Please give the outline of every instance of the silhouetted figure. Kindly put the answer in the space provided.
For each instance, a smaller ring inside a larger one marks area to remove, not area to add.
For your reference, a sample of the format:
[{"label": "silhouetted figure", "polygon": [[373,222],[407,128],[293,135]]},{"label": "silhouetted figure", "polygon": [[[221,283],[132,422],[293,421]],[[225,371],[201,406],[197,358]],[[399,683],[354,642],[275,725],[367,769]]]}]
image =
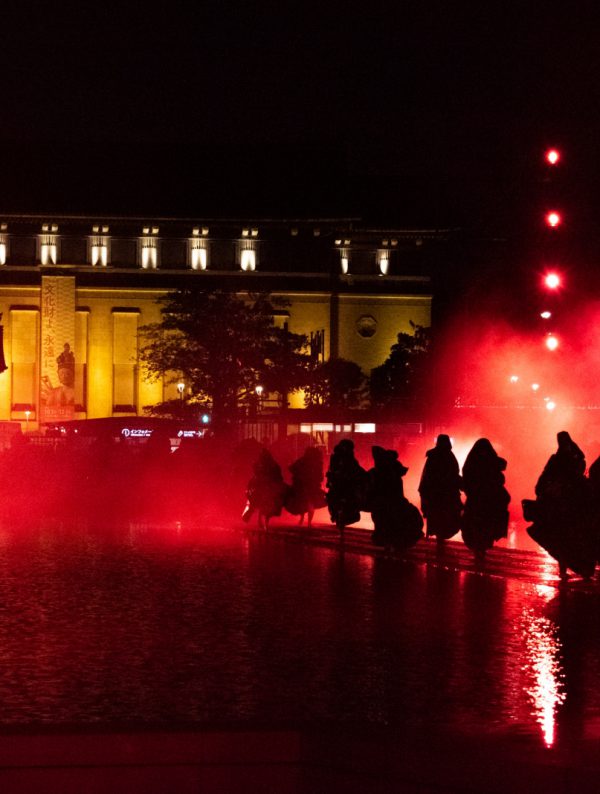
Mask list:
[{"label": "silhouetted figure", "polygon": [[595,549],[595,563],[600,559],[600,456],[590,466],[588,472],[588,490],[590,521],[590,530],[591,536]]},{"label": "silhouetted figure", "polygon": [[494,542],[507,536],[509,515],[508,510],[510,496],[505,487],[505,478],[504,474],[507,464],[506,460],[498,456],[488,438],[479,438],[468,454],[463,467],[462,478],[462,488],[466,496],[462,524],[462,534],[465,544],[475,552],[476,559],[482,561],[487,550],[493,546]]},{"label": "silhouetted figure", "polygon": [[332,523],[334,523],[343,534],[344,527],[360,520],[360,510],[364,497],[366,472],[359,464],[354,455],[354,443],[348,439],[344,439],[335,446],[334,451],[330,458],[329,468],[327,472],[327,492],[326,499]]},{"label": "silhouetted figure", "polygon": [[435,447],[426,452],[426,460],[418,489],[421,499],[421,510],[426,520],[427,528],[426,533],[428,537],[435,536],[439,544],[454,536],[460,529],[463,504],[460,496],[461,482],[458,462],[453,452],[450,437],[443,433],[437,437]]},{"label": "silhouetted figure", "polygon": [[[587,578],[593,575],[597,553],[590,513],[590,488],[585,476],[586,463],[584,453],[565,430],[557,434],[558,449],[548,460],[536,484],[535,491],[537,497],[533,510],[534,523],[527,529],[530,536],[558,561],[561,578],[566,578],[568,568]],[[596,481],[596,470],[592,478]]]},{"label": "silhouetted figure", "polygon": [[304,452],[302,456],[289,466],[289,470],[292,476],[292,483],[285,500],[285,509],[293,515],[300,515],[299,524],[303,524],[304,516],[307,515],[307,525],[311,527],[315,509],[325,507],[325,494],[321,487],[323,479],[323,456],[321,450],[315,447],[309,447]]},{"label": "silhouetted figure", "polygon": [[257,518],[259,527],[267,529],[270,518],[280,515],[284,502],[287,487],[283,479],[281,468],[270,453],[265,449],[263,449],[253,467],[253,474],[248,484],[247,491],[247,504],[242,516],[244,521],[249,521],[253,513],[257,511]]},{"label": "silhouetted figure", "polygon": [[402,479],[408,470],[398,459],[398,452],[373,445],[372,450],[374,465],[368,472],[367,499],[366,503],[370,510],[374,526],[372,542],[389,550],[404,551],[422,538],[423,520],[417,508],[408,501],[404,496]]}]

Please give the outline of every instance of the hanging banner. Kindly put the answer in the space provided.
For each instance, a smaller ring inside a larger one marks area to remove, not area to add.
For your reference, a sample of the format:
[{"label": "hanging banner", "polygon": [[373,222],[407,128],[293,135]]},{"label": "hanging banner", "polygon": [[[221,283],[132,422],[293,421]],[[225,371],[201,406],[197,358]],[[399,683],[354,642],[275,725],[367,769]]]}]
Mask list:
[{"label": "hanging banner", "polygon": [[40,422],[54,422],[74,419],[75,407],[75,278],[64,276],[42,276],[41,293],[41,354],[40,393]]}]

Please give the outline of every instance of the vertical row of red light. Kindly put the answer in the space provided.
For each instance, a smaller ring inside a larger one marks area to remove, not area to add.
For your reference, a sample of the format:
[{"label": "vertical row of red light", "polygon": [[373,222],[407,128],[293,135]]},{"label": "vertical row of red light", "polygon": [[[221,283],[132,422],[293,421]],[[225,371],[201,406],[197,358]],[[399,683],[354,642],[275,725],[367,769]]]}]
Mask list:
[{"label": "vertical row of red light", "polygon": [[[553,293],[557,293],[561,288],[563,284],[563,278],[561,274],[555,267],[555,263],[552,263],[552,267],[546,270],[543,276],[543,285],[548,292]],[[562,212],[557,207],[547,208],[544,218],[545,223],[551,234],[557,233],[563,222]],[[555,148],[551,148],[546,151],[544,156],[546,167],[552,170],[559,167],[562,158],[559,150]],[[559,340],[555,333],[550,331],[545,334],[545,344],[548,350],[553,351],[559,347]],[[544,307],[540,314],[541,318],[546,321],[551,321],[553,318],[553,313],[549,308]]]},{"label": "vertical row of red light", "polygon": [[[553,260],[543,276],[543,285],[548,293],[556,295],[563,285],[563,274],[556,268],[556,264]],[[547,209],[544,217],[545,223],[551,236],[558,234],[563,221],[563,214],[559,208],[553,207]],[[561,162],[561,152],[555,148],[551,148],[544,152],[546,167],[551,172],[558,168]],[[559,337],[550,330],[546,332],[544,341],[547,349],[552,353],[560,347]],[[554,304],[551,309],[547,306],[539,313],[545,323],[554,323]],[[553,411],[557,404],[547,395],[544,399],[547,410]],[[555,258],[557,246],[550,244],[545,251],[546,255],[550,254]],[[552,182],[552,176],[549,172],[548,181]]]}]

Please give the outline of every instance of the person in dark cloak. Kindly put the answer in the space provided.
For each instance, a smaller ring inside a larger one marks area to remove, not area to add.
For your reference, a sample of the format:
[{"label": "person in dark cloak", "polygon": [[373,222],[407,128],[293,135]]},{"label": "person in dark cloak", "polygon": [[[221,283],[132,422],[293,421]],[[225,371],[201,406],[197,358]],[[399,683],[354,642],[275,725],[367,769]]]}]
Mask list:
[{"label": "person in dark cloak", "polygon": [[335,447],[330,459],[326,480],[327,490],[326,499],[331,519],[343,535],[344,527],[360,520],[360,512],[364,498],[364,493],[366,482],[366,473],[355,458],[353,442],[349,439],[343,439]]},{"label": "person in dark cloak", "polygon": [[287,489],[280,466],[268,450],[262,449],[253,467],[253,473],[247,487],[247,503],[241,518],[247,522],[256,511],[258,524],[260,528],[268,529],[269,520],[273,517],[281,514]]},{"label": "person in dark cloak", "polygon": [[426,460],[418,489],[421,500],[421,511],[426,520],[426,537],[436,537],[439,544],[452,537],[460,530],[463,505],[460,492],[461,484],[459,465],[453,452],[450,437],[444,433],[437,436],[435,447],[426,452]]},{"label": "person in dark cloak", "polygon": [[466,496],[462,524],[462,536],[467,547],[474,551],[477,562],[482,562],[488,549],[492,548],[494,542],[507,537],[508,529],[510,495],[506,489],[504,472],[508,462],[496,453],[488,438],[480,438],[475,443],[466,458],[462,473],[462,489]]},{"label": "person in dark cloak", "polygon": [[[569,568],[587,579],[592,576],[595,568],[597,551],[590,511],[590,485],[585,476],[586,463],[584,453],[565,430],[557,434],[558,449],[549,458],[536,484],[535,490],[534,523],[527,529],[530,536],[558,561],[561,579],[566,579]],[[595,468],[592,474],[592,482],[597,481]]]},{"label": "person in dark cloak", "polygon": [[423,537],[422,529],[423,520],[417,508],[406,499],[403,490],[403,478],[409,469],[398,460],[398,453],[393,450],[387,450],[379,446],[372,446],[372,453],[374,465],[367,474],[367,500],[374,526],[372,541],[375,545],[384,546],[386,550],[405,551]]},{"label": "person in dark cloak", "polygon": [[316,447],[309,447],[304,452],[302,456],[288,467],[292,477],[292,483],[285,500],[285,509],[293,515],[300,515],[299,524],[303,523],[305,515],[307,515],[307,526],[311,527],[315,510],[325,506],[325,494],[322,489],[323,473],[323,456],[321,450]]}]

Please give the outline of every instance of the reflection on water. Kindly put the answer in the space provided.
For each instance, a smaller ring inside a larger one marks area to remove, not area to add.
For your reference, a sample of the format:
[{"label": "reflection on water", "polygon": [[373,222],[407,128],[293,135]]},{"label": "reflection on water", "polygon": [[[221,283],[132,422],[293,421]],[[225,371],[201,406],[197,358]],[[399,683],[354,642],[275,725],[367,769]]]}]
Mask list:
[{"label": "reflection on water", "polygon": [[515,580],[415,564],[226,531],[192,531],[184,526],[159,530],[137,525],[126,531],[97,532],[56,529],[19,533],[4,531],[0,538],[0,723],[4,725],[49,724],[238,725],[323,725],[398,726],[472,734],[514,732],[540,742],[555,746],[593,731],[599,723],[600,640],[598,595],[594,592],[569,594]]},{"label": "reflection on water", "polygon": [[[560,659],[561,646],[558,636],[558,630],[553,621],[536,613],[534,607],[524,607],[522,615],[522,628],[526,649],[523,669],[530,682],[525,689],[532,701],[535,716],[541,727],[545,745],[550,748],[555,742],[555,726],[557,709],[566,699],[564,677]],[[546,586],[537,586],[537,592],[543,598],[550,599],[554,594],[553,589]]]}]

